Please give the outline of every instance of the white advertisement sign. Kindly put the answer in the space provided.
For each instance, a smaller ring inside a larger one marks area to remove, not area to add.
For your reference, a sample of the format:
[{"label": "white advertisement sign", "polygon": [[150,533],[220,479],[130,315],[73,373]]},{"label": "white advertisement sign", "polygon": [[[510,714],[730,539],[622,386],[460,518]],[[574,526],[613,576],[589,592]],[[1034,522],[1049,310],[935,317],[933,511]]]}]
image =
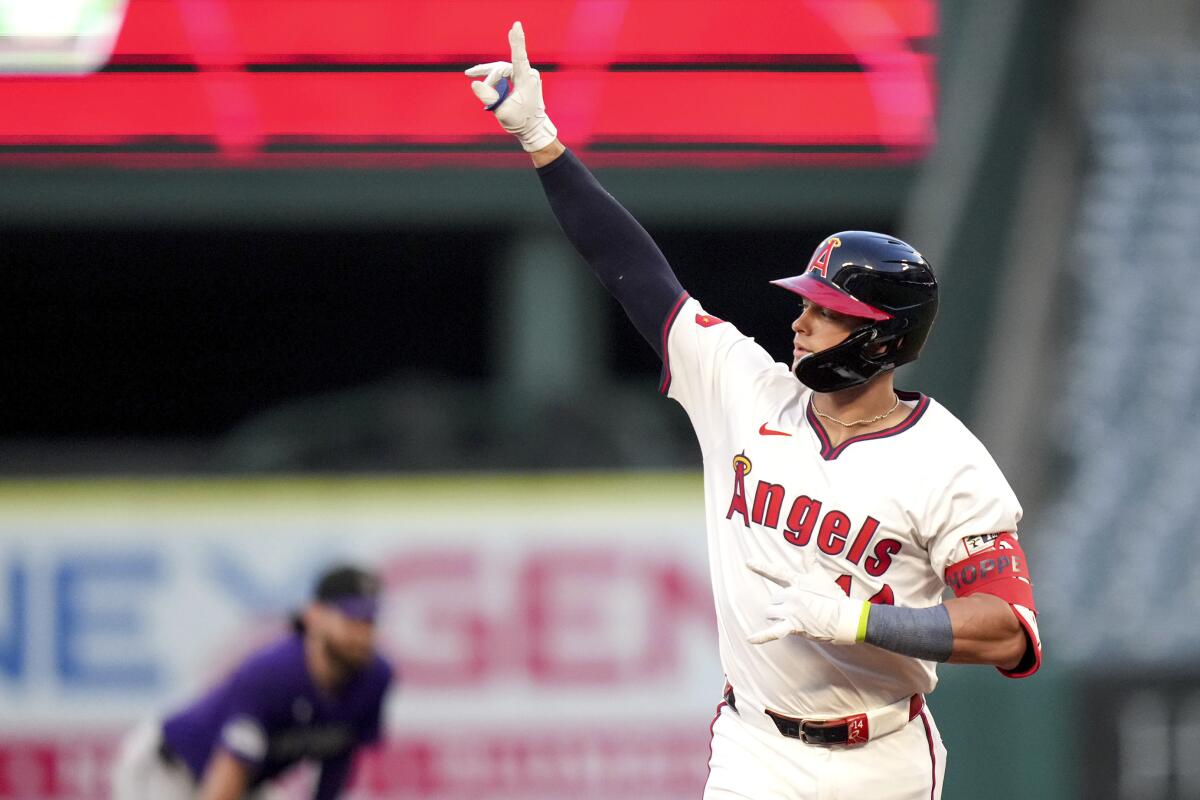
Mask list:
[{"label": "white advertisement sign", "polygon": [[[710,722],[723,684],[716,648],[698,476],[651,474],[633,477],[459,478],[441,480],[40,483],[0,485],[0,798],[105,798],[108,762],[121,735],[138,720],[179,710],[256,648],[286,634],[287,615],[304,604],[316,575],[330,563],[349,560],[380,572],[386,595],[377,630],[380,649],[400,676],[388,700],[385,742],[359,759],[353,798],[695,798],[705,780]],[[303,776],[290,782],[293,796],[305,796]]]}]

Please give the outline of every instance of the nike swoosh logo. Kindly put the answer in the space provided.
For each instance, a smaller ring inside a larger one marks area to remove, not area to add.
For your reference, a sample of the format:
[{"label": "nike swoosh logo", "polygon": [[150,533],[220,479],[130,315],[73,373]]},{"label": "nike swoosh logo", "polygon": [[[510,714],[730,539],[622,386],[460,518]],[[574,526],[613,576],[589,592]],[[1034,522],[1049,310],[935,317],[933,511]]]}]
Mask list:
[{"label": "nike swoosh logo", "polygon": [[766,436],[770,435],[781,436],[791,436],[792,434],[782,431],[773,430],[768,428],[766,423],[763,423],[759,430],[759,434]]}]

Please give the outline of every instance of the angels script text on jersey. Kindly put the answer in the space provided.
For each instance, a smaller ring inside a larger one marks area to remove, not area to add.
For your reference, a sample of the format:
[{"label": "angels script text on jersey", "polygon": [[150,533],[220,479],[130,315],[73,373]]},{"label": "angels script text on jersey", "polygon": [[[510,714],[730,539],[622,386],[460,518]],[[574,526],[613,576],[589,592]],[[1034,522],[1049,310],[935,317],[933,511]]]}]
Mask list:
[{"label": "angels script text on jersey", "polygon": [[[901,541],[888,537],[875,543],[871,556],[863,558],[880,523],[869,515],[851,538],[852,522],[846,513],[836,509],[823,510],[823,502],[807,495],[800,495],[793,500],[785,520],[784,539],[794,546],[804,547],[810,544],[816,531],[816,543],[821,552],[831,556],[843,555],[846,560],[857,566],[861,561],[864,570],[872,577],[882,576],[892,564],[892,559],[902,548]],[[739,514],[747,528],[753,523],[778,530],[786,492],[783,485],[760,479],[755,489],[752,507],[748,507],[744,478],[749,471],[749,461],[743,455],[734,459],[734,487],[726,519]]]}]

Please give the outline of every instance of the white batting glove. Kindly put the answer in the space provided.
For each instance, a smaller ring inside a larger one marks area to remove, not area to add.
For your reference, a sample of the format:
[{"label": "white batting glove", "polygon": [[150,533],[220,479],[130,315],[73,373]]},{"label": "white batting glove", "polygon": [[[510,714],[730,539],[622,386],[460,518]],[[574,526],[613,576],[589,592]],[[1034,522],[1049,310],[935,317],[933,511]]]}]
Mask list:
[{"label": "white batting glove", "polygon": [[818,641],[842,645],[853,644],[864,641],[869,603],[848,598],[835,585],[826,580],[758,561],[749,561],[746,565],[750,570],[773,582],[781,588],[775,591],[765,613],[766,618],[775,622],[747,638],[750,643],[761,644],[794,634]]},{"label": "white batting glove", "polygon": [[494,62],[476,65],[466,70],[465,75],[472,77],[484,77],[482,81],[472,81],[471,88],[488,110],[492,110],[505,131],[517,137],[525,151],[534,152],[551,144],[557,138],[557,130],[546,115],[539,72],[531,67],[527,55],[522,25],[519,21],[514,23],[508,34],[511,51],[511,62]]}]

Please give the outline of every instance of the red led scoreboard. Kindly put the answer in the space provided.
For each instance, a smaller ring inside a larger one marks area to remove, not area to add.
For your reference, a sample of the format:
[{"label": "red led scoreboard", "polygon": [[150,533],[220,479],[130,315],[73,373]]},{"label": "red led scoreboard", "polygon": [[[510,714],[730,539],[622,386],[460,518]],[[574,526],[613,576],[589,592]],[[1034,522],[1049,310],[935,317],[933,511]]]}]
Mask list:
[{"label": "red led scoreboard", "polygon": [[934,139],[936,0],[248,0],[131,0],[111,59],[99,73],[75,77],[0,76],[0,162],[242,167],[464,164],[514,166],[523,157],[473,97],[462,70],[474,63],[508,58],[506,31],[518,13],[525,26],[534,64],[546,74],[546,104],[565,141],[595,162],[636,166],[668,163],[736,167],[764,162],[864,164],[901,163],[919,157]]}]

